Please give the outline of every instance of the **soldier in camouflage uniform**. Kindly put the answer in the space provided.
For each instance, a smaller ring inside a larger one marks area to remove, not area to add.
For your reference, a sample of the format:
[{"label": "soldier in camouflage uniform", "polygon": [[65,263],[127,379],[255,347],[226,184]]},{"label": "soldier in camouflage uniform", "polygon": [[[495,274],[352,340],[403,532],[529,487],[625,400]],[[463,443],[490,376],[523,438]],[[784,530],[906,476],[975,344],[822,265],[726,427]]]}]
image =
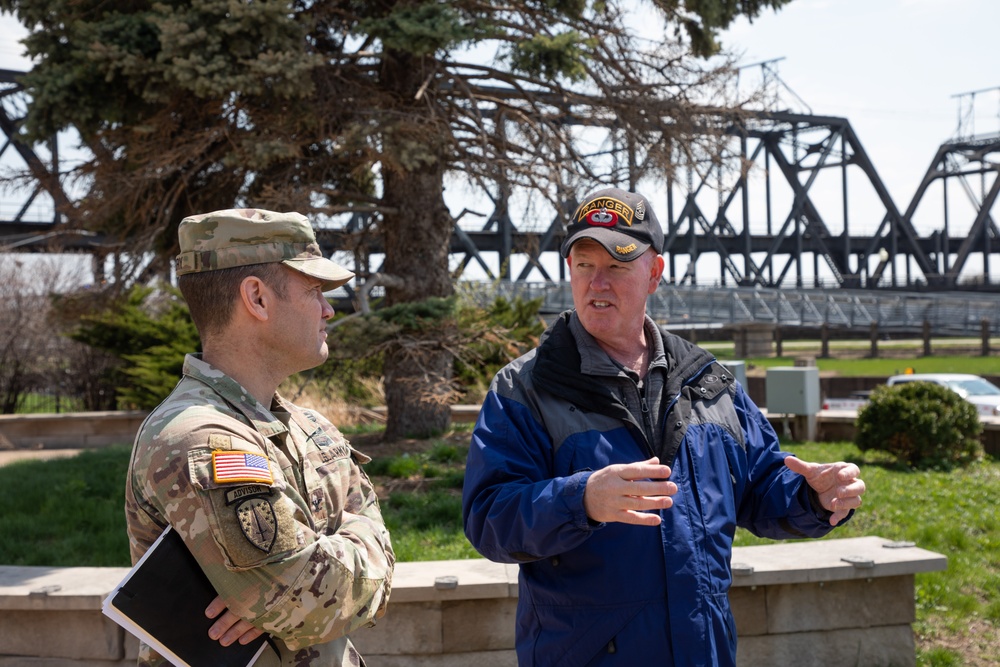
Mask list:
[{"label": "soldier in camouflage uniform", "polygon": [[[178,281],[202,340],[203,354],[186,356],[182,379],[167,399],[149,415],[137,434],[127,482],[126,511],[132,561],[137,561],[169,523],[181,536],[219,593],[206,615],[218,618],[209,635],[227,645],[268,633],[273,641],[256,665],[364,665],[346,634],[357,628],[371,625],[385,613],[395,559],[373,487],[359,465],[370,460],[352,448],[336,427],[318,413],[295,406],[275,393],[279,384],[292,374],[321,364],[328,354],[325,326],[334,311],[322,293],[347,282],[354,274],[322,256],[307,218],[299,214],[246,209],[221,211],[184,218],[179,227]],[[143,644],[138,664],[161,666],[167,662]]]}]

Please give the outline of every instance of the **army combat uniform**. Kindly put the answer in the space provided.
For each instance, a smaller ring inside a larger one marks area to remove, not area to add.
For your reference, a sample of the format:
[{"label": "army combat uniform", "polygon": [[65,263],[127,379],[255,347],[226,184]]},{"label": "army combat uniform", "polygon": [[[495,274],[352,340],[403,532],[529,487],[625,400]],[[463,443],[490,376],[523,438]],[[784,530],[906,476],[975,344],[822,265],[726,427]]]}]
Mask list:
[{"label": "army combat uniform", "polygon": [[[243,386],[194,355],[186,356],[183,377],[171,394],[145,421],[135,441],[126,488],[126,510],[132,562],[136,562],[169,523],[180,534],[231,611],[269,633],[280,656],[267,649],[256,665],[319,666],[364,664],[346,634],[383,616],[390,590],[394,556],[372,485],[358,464],[370,459],[352,449],[337,428],[316,412],[297,407],[276,395],[270,409],[259,404]],[[156,666],[169,664],[143,644],[138,664]]]}]

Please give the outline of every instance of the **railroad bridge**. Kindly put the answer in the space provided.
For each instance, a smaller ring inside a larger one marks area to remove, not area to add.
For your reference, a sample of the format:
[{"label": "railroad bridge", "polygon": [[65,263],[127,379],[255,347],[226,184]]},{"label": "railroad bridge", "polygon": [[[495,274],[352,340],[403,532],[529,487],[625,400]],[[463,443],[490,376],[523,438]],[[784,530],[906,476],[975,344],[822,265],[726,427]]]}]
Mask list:
[{"label": "railroad bridge", "polygon": [[[942,143],[930,160],[923,179],[906,206],[896,205],[849,119],[787,111],[753,112],[725,126],[728,146],[722,161],[712,171],[679,164],[672,177],[656,182],[641,179],[640,156],[611,129],[606,132],[609,154],[622,165],[619,186],[640,189],[653,201],[665,230],[667,268],[663,279],[673,289],[697,288],[822,289],[924,291],[994,291],[998,281],[989,276],[1000,247],[998,227],[992,213],[1000,187],[1000,135],[958,134]],[[61,169],[59,138],[39,145],[23,142],[18,131],[26,103],[17,72],[0,70],[0,160],[30,175],[25,187],[0,199],[0,251],[41,252],[53,247],[90,252],[101,258],[114,252],[102,238],[82,229],[68,216],[74,196]],[[466,206],[455,218],[450,250],[455,276],[519,284],[536,283],[557,286],[566,279],[558,254],[566,216],[578,202],[563,201],[562,210],[518,218],[512,202],[519,194],[499,185],[477,195],[486,208],[474,216]],[[352,247],[354,267],[362,277],[378,272],[378,238],[363,236],[373,220],[357,214],[318,223],[318,237],[328,255]],[[926,213],[932,199],[937,212]]]}]

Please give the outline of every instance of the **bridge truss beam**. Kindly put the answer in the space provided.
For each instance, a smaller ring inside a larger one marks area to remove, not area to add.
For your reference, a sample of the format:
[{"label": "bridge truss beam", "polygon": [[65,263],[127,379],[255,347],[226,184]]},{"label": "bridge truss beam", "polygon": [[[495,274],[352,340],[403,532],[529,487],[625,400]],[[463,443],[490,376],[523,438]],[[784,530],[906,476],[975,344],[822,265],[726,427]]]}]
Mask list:
[{"label": "bridge truss beam", "polygon": [[[623,168],[620,186],[639,190],[662,205],[667,269],[663,280],[676,285],[715,284],[772,288],[791,285],[855,288],[905,288],[955,289],[969,283],[991,283],[990,272],[1000,231],[991,212],[1000,193],[999,137],[982,137],[942,143],[907,208],[899,211],[848,119],[784,112],[758,112],[728,123],[727,142],[710,166],[678,162],[669,178],[650,180],[635,146],[616,137],[614,127],[606,128],[613,146],[608,152]],[[82,230],[72,218],[73,202],[64,187],[56,138],[41,147],[26,142],[19,130],[25,106],[16,72],[0,71],[0,130],[5,135],[0,157],[9,152],[21,158],[31,179],[13,213],[0,208],[0,251],[47,251],[56,238],[61,249],[108,253],[103,240]],[[564,264],[557,255],[567,221],[578,202],[566,199],[558,211],[550,209],[544,226],[521,219],[511,202],[518,196],[507,184],[499,183],[482,197],[493,206],[482,227],[470,226],[467,208],[457,215],[450,249],[456,278],[475,268],[489,280],[564,282]],[[375,217],[359,213],[317,229],[326,252],[350,251],[360,276],[378,273],[373,265],[381,251]],[[918,209],[940,182],[942,213],[917,226]],[[50,218],[29,220],[26,213],[46,197]],[[707,122],[721,123],[721,114]],[[969,279],[978,268],[980,279]]]}]

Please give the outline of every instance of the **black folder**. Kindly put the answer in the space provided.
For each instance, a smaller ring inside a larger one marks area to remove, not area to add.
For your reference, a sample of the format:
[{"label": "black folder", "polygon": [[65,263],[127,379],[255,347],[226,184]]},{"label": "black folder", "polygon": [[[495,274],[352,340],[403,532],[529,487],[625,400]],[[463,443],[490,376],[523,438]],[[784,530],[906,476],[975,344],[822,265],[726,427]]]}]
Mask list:
[{"label": "black folder", "polygon": [[205,616],[205,610],[217,594],[207,577],[177,532],[168,526],[103,603],[103,613],[179,667],[248,667],[254,663],[267,646],[265,635],[246,645],[235,644],[225,647],[209,637],[208,631],[215,621]]}]

